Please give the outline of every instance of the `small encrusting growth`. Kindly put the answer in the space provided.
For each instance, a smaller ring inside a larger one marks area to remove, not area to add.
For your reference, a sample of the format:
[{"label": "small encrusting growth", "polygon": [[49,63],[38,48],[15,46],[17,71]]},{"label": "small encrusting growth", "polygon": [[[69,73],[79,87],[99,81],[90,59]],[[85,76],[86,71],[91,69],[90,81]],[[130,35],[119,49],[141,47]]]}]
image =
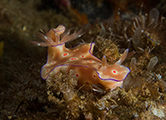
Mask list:
[{"label": "small encrusting growth", "polygon": [[[77,86],[78,77],[77,77],[72,69],[69,72],[62,69],[62,71],[61,69],[57,75],[55,75],[55,71],[52,72],[49,76],[46,81],[47,85],[48,92],[46,93],[49,95],[48,99],[54,101],[56,101],[61,102],[55,97],[54,97],[53,93],[55,94],[53,91],[57,92],[56,93],[56,96],[60,95],[60,92],[64,93],[63,94],[63,96],[66,101],[70,101],[71,100],[75,97],[75,93],[74,92],[75,86]],[[63,102],[63,101],[64,100],[60,101]]]}]

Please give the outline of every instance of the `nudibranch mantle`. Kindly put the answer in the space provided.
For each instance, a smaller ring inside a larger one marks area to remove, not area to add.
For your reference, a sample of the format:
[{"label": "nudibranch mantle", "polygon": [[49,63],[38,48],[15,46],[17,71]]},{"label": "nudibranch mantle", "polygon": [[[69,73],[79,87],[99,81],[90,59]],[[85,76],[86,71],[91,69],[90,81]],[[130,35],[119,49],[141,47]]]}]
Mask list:
[{"label": "nudibranch mantle", "polygon": [[41,72],[41,76],[43,79],[47,79],[49,75],[53,70],[56,75],[62,69],[66,69],[64,70],[68,71],[72,68],[75,72],[78,79],[78,85],[80,86],[86,84],[95,84],[99,83],[103,85],[106,89],[111,88],[109,89],[113,89],[117,87],[122,85],[124,79],[126,78],[130,71],[127,67],[126,67],[120,64],[125,60],[128,53],[128,49],[126,50],[125,51],[121,57],[115,64],[109,65],[108,66],[106,58],[104,55],[102,61],[93,55],[93,50],[95,43],[83,43],[71,49],[65,47],[65,43],[69,41],[73,40],[81,36],[81,30],[77,32],[76,31],[73,33],[69,35],[69,32],[62,36],[61,34],[65,31],[65,27],[63,25],[59,25],[56,29],[52,29],[47,32],[46,35],[41,34],[41,38],[46,41],[44,42],[39,43],[35,42],[35,43],[40,46],[48,46],[48,53],[47,60],[46,64],[42,67]]}]

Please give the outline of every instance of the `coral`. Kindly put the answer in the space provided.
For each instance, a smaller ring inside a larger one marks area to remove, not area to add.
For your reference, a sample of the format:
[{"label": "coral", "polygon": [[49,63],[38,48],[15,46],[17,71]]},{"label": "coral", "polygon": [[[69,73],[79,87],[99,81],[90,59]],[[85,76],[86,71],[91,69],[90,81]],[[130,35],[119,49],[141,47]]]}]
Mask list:
[{"label": "coral", "polygon": [[151,68],[155,68],[154,67],[157,63],[158,62],[158,58],[156,56],[152,58],[151,57],[149,64],[148,62],[147,70],[149,71],[153,69]]},{"label": "coral", "polygon": [[[124,25],[121,25],[121,21],[120,23],[117,23],[117,26],[115,32],[117,38],[121,41],[125,41],[127,42],[129,47],[134,47],[134,49],[138,51],[139,50],[147,52],[148,55],[156,46],[160,44],[161,40],[160,39],[159,33],[157,32],[161,27],[162,22],[163,24],[163,20],[162,18],[160,23],[158,22],[159,16],[159,11],[155,8],[154,8],[150,11],[149,16],[145,15],[144,15],[140,12],[138,16],[134,17],[134,20],[132,21],[126,21]],[[131,46],[131,40],[133,46]]]},{"label": "coral", "polygon": [[[145,43],[146,45],[149,41],[151,44],[152,45],[149,45],[151,52],[157,44],[158,46],[160,42],[159,42],[157,37],[156,39],[156,35],[151,31],[156,30],[157,30],[156,28],[158,25],[159,11],[157,9],[153,8],[150,12],[149,16],[149,20],[147,25],[146,26],[146,21],[145,21],[146,19],[144,15],[140,15],[140,16],[135,18],[135,22],[133,24],[133,29],[134,35],[131,39],[135,48],[136,49],[140,49],[137,47],[143,48],[143,39],[147,38]],[[141,38],[141,36],[144,37],[146,38]]]}]

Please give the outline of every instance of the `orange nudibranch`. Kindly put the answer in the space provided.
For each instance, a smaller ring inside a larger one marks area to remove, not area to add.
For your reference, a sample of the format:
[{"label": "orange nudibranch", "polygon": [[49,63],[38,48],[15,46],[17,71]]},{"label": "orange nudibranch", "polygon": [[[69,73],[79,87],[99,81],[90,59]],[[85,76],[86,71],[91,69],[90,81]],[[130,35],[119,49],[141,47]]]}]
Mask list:
[{"label": "orange nudibranch", "polygon": [[78,81],[79,85],[87,84],[94,84],[99,83],[103,85],[106,89],[111,88],[109,89],[113,89],[117,87],[122,85],[124,79],[126,78],[130,71],[129,68],[126,67],[120,64],[126,59],[128,53],[128,49],[126,49],[120,59],[115,63],[111,65],[107,64],[107,60],[105,56],[104,55],[102,61],[93,55],[93,50],[95,43],[83,43],[71,49],[65,47],[65,43],[69,41],[73,40],[81,36],[82,34],[80,29],[80,31],[69,34],[70,32],[65,33],[67,34],[63,34],[65,30],[65,28],[63,25],[59,25],[56,29],[52,29],[47,32],[46,35],[41,34],[41,38],[46,41],[44,42],[40,42],[42,43],[34,42],[40,46],[48,46],[48,53],[47,60],[46,64],[42,67],[41,71],[41,75],[43,79],[47,79],[49,75],[53,70],[56,75],[62,69],[64,69],[68,71],[72,68],[75,72],[77,77],[78,77]]}]

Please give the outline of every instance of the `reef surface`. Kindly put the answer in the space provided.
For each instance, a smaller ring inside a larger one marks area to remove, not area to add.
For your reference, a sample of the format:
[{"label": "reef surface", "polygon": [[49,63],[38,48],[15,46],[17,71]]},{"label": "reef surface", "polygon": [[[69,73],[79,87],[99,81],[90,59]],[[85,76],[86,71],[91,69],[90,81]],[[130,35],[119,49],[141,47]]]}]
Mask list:
[{"label": "reef surface", "polygon": [[[62,120],[66,119],[91,120],[141,120],[162,120],[166,119],[166,45],[165,39],[166,29],[165,14],[166,16],[166,2],[163,0],[156,1],[152,3],[148,0],[141,0],[137,2],[133,2],[130,0],[125,1],[121,0],[118,3],[114,0],[99,0],[95,1],[83,0],[79,1],[73,0],[48,0],[47,2],[44,0],[27,0],[2,0],[0,3],[0,80],[0,119],[47,119],[52,120],[57,119]],[[123,81],[123,88],[118,87],[113,90],[107,90],[102,86],[98,84],[92,85],[90,90],[85,90],[77,87],[77,78],[74,77],[75,73],[71,70],[68,74],[63,68],[58,75],[50,75],[50,81],[42,79],[40,75],[41,68],[46,62],[47,51],[46,47],[40,47],[33,45],[30,41],[40,39],[35,36],[39,30],[42,31],[57,27],[61,23],[68,29],[76,30],[81,29],[85,32],[83,36],[77,40],[67,43],[66,47],[71,48],[82,42],[95,42],[94,55],[101,59],[105,55],[110,64],[118,60],[126,48],[129,48],[129,54],[123,65],[129,67],[131,71],[127,78]],[[71,88],[69,94],[64,93],[67,85]],[[52,78],[56,79],[53,82]]]}]

